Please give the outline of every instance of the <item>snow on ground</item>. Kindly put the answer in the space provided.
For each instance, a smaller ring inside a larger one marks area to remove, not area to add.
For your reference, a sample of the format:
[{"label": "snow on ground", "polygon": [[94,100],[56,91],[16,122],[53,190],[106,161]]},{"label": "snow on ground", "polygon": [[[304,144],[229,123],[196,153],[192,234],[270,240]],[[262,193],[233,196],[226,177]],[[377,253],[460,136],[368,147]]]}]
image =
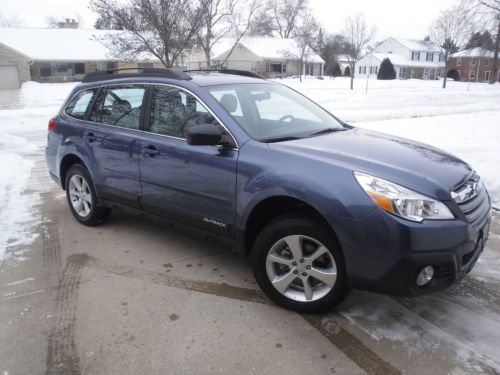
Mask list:
[{"label": "snow on ground", "polygon": [[355,79],[355,91],[349,90],[349,79],[344,78],[328,79],[323,80],[307,79],[301,83],[296,79],[288,79],[280,81],[296,89],[316,101],[344,121],[353,125],[396,135],[430,144],[456,155],[470,164],[483,178],[489,191],[495,206],[500,207],[500,84],[490,85],[482,83],[467,83],[448,81],[448,89],[442,89],[440,81],[407,80],[379,81],[372,79],[368,81],[368,92],[365,93],[366,79]]},{"label": "snow on ground", "polygon": [[28,243],[32,240],[34,235],[30,233],[29,226],[34,221],[32,208],[37,198],[29,194],[24,194],[33,164],[30,156],[41,153],[48,119],[57,112],[62,102],[75,84],[41,84],[30,82],[24,84],[21,90],[0,90],[0,218],[0,262],[4,257],[7,246]]}]

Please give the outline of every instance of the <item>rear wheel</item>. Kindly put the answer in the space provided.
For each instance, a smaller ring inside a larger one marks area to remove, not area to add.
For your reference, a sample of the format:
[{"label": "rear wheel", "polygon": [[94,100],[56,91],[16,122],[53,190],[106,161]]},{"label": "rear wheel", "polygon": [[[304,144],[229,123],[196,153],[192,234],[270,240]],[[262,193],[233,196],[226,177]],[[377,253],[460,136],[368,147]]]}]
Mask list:
[{"label": "rear wheel", "polygon": [[343,256],[338,244],[331,231],[313,220],[300,217],[299,215],[285,215],[274,220],[261,231],[254,245],[252,256],[253,270],[258,283],[266,295],[275,302],[289,309],[302,312],[317,312],[332,308],[343,300],[348,291],[346,274]]},{"label": "rear wheel", "polygon": [[68,203],[71,211],[76,219],[82,224],[90,226],[98,225],[108,218],[111,212],[111,209],[98,206],[97,197],[95,193],[90,175],[85,167],[79,164],[71,166],[66,175],[65,187]]}]

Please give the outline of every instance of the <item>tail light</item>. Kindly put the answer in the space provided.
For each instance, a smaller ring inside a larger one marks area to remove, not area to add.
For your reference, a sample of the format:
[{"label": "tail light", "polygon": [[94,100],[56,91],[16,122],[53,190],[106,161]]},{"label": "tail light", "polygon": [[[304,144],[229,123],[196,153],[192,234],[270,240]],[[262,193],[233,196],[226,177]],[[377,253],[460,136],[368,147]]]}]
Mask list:
[{"label": "tail light", "polygon": [[56,127],[57,124],[55,118],[54,120],[53,118],[49,120],[48,125],[48,132],[49,132],[53,131]]}]

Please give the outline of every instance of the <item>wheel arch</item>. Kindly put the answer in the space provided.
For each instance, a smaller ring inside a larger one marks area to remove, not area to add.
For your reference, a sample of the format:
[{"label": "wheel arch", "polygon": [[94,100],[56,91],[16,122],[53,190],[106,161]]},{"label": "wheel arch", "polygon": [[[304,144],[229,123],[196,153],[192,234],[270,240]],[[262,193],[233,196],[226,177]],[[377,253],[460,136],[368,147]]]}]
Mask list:
[{"label": "wheel arch", "polygon": [[279,195],[265,198],[254,206],[249,214],[244,228],[243,243],[245,253],[249,254],[252,250],[253,245],[260,231],[271,221],[277,217],[291,213],[296,212],[308,217],[318,222],[331,230],[334,238],[342,252],[339,239],[334,229],[325,217],[321,213],[320,211],[308,203],[300,199],[288,196]]},{"label": "wheel arch", "polygon": [[88,169],[84,162],[81,158],[74,154],[70,153],[67,153],[61,160],[59,168],[59,177],[62,188],[65,190],[65,186],[66,176],[68,171],[72,165],[79,164],[83,165],[87,170],[89,170]]}]

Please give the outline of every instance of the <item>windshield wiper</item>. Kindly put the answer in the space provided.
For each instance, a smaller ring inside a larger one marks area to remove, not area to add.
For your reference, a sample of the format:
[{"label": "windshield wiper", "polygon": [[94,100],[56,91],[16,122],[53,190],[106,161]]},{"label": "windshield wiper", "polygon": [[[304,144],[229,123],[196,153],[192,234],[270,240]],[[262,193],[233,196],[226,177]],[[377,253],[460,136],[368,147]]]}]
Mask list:
[{"label": "windshield wiper", "polygon": [[325,129],[324,129],[314,132],[309,135],[309,137],[325,134],[331,133],[333,132],[344,131],[348,129],[342,128],[327,128]]},{"label": "windshield wiper", "polygon": [[295,140],[303,138],[304,137],[294,136],[283,136],[285,137],[280,137],[272,138],[261,140],[261,142],[267,143],[280,142],[284,141]]}]

